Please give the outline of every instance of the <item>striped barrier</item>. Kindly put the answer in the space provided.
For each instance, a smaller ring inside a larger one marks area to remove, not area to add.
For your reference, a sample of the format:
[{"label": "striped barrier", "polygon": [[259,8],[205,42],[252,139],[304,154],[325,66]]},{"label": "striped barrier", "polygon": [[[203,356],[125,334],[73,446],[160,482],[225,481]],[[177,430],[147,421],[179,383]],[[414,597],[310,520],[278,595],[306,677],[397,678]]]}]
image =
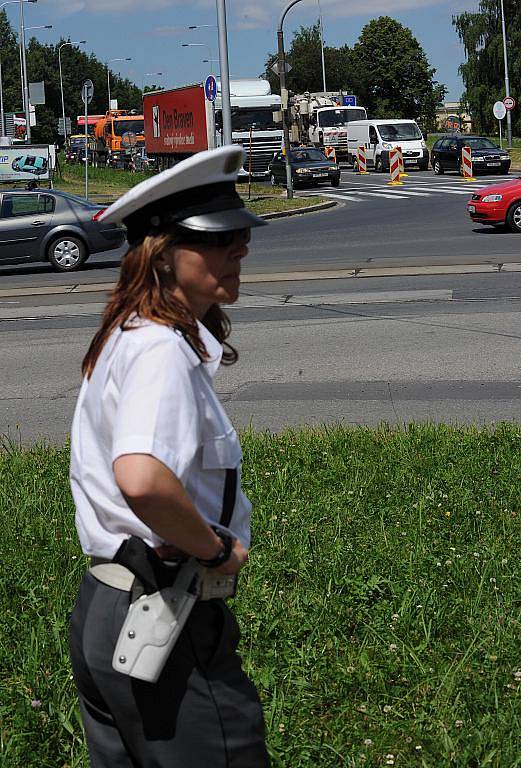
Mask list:
[{"label": "striped barrier", "polygon": [[334,147],[330,146],[326,146],[325,149],[325,154],[327,158],[333,162],[337,163],[336,156],[336,150]]},{"label": "striped barrier", "polygon": [[367,164],[366,151],[365,146],[361,145],[357,147],[357,156],[358,174],[361,175],[367,174]]},{"label": "striped barrier", "polygon": [[390,185],[403,185],[403,183],[400,179],[401,159],[400,161],[401,152],[396,148],[392,148],[389,153],[390,181],[387,183]]},{"label": "striped barrier", "polygon": [[395,148],[399,151],[400,161],[400,178],[403,177],[407,177],[408,175],[405,171],[404,163],[403,154],[402,148],[400,146]]},{"label": "striped barrier", "polygon": [[473,174],[472,152],[471,147],[465,146],[462,148],[461,167],[462,179],[463,181],[476,180]]}]

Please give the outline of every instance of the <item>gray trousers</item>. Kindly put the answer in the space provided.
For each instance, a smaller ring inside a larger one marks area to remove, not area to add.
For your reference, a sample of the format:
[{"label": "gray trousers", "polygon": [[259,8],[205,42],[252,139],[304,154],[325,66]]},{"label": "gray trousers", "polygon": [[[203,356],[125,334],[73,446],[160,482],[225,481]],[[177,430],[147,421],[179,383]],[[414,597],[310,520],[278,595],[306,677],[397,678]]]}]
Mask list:
[{"label": "gray trousers", "polygon": [[101,584],[90,574],[85,574],[71,619],[70,642],[73,673],[79,693],[81,713],[86,734],[92,768],[270,768],[264,738],[264,720],[256,688],[244,672],[237,651],[239,632],[235,618],[222,600],[197,602],[158,681],[153,684],[133,679],[112,670],[111,662],[117,638],[129,606],[129,593]]}]

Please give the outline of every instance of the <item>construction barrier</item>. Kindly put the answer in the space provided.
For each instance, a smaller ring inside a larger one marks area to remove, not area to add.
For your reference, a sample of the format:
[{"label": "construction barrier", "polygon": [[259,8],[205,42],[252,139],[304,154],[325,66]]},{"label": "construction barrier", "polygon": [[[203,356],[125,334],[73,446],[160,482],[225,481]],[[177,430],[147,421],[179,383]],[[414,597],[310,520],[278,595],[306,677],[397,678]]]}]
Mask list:
[{"label": "construction barrier", "polygon": [[461,167],[462,173],[462,180],[466,181],[471,180],[476,180],[473,176],[473,172],[472,153],[471,147],[465,146],[462,149]]},{"label": "construction barrier", "polygon": [[362,145],[357,147],[357,156],[358,174],[362,175],[367,173],[367,164],[366,151],[365,146]]},{"label": "construction barrier", "polygon": [[406,177],[409,175],[405,173],[404,161],[403,156],[403,152],[401,147],[397,147],[395,148],[399,151],[400,161],[400,177]]},{"label": "construction barrier", "polygon": [[390,178],[389,185],[402,185],[403,183],[400,179],[401,160],[400,159],[401,155],[401,151],[396,148],[392,148],[389,153]]},{"label": "construction barrier", "polygon": [[326,146],[325,149],[325,154],[327,158],[333,162],[337,163],[336,156],[336,152],[335,148],[330,146]]}]

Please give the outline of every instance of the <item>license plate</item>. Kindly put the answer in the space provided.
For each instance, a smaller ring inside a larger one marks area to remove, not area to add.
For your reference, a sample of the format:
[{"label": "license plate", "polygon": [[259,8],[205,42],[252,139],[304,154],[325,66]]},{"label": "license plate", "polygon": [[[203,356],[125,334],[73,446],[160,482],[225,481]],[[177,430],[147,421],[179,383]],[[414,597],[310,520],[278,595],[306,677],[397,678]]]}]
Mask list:
[{"label": "license plate", "polygon": [[487,166],[490,167],[498,167],[502,164],[499,162],[487,162]]},{"label": "license plate", "polygon": [[475,213],[475,209],[476,210],[474,205],[470,205],[469,203],[468,207],[468,211],[471,213]]},{"label": "license plate", "polygon": [[405,163],[408,164],[415,164],[419,161],[416,159],[409,159],[405,158]]},{"label": "license plate", "polygon": [[326,177],[327,175],[327,173],[314,173],[313,176],[313,178],[319,178]]}]

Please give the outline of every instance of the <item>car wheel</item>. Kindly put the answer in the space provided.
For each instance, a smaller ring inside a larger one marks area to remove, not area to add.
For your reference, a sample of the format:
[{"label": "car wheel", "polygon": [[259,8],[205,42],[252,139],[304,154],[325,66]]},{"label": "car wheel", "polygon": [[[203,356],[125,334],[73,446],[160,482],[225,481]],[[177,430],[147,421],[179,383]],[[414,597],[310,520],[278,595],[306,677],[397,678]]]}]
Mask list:
[{"label": "car wheel", "polygon": [[85,245],[79,238],[65,234],[52,240],[47,250],[47,256],[49,261],[54,269],[61,272],[69,272],[78,269],[86,260],[88,256],[87,250]]},{"label": "car wheel", "polygon": [[436,159],[433,165],[433,169],[435,174],[438,175],[443,175],[444,171],[444,170],[439,160],[440,159]]},{"label": "car wheel", "polygon": [[377,157],[375,160],[375,171],[380,173],[383,172],[383,166],[381,157]]},{"label": "car wheel", "polygon": [[340,178],[335,178],[331,180],[331,185],[334,187],[339,187],[340,183]]},{"label": "car wheel", "polygon": [[507,214],[506,219],[506,223],[509,229],[513,232],[517,233],[521,233],[521,201],[518,201],[511,206]]}]

